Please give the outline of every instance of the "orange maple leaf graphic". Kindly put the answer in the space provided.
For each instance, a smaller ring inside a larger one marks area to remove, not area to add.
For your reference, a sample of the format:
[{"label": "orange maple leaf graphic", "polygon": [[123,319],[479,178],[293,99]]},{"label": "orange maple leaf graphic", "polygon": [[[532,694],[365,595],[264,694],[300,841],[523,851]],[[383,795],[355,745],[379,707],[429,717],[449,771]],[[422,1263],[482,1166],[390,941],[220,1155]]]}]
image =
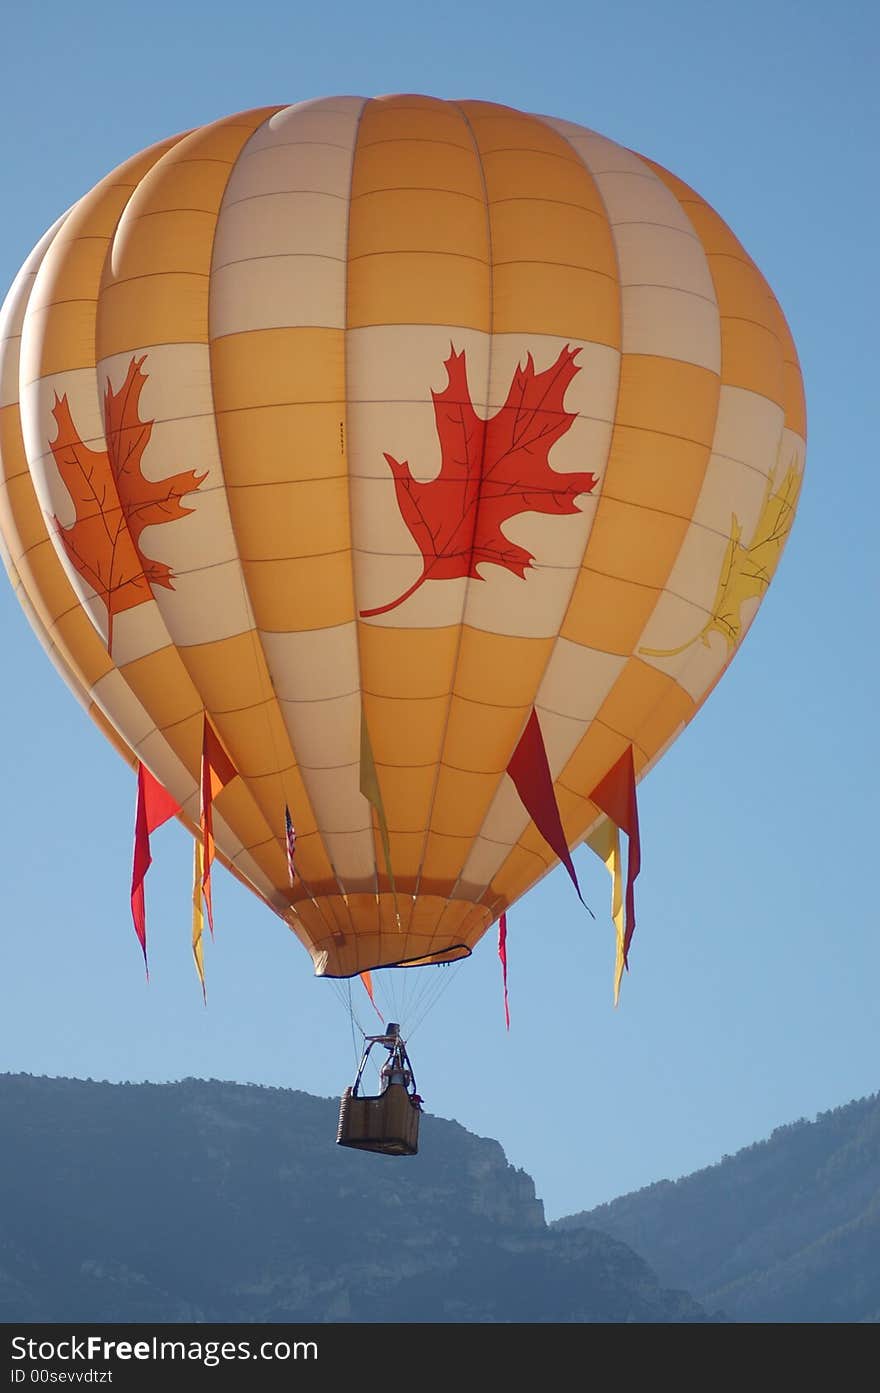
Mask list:
[{"label": "orange maple leaf graphic", "polygon": [[58,433],[50,445],[58,468],[76,509],[76,521],[68,528],[55,516],[55,526],[70,562],[105,603],[108,614],[108,651],[112,651],[113,616],[152,599],[151,585],[174,589],[171,568],[146,556],[139,545],[143,528],[179,519],[194,511],[181,505],[181,498],[199,487],[207,475],[189,470],[154,483],[143,476],[142,457],[151,437],[153,422],[139,419],[139,399],[148,376],[141,371],[146,355],[132,359],[120,391],[114,392],[107,378],[104,400],[105,451],[95,451],[83,443],[74,424],[67,395],[55,399],[53,413]]},{"label": "orange maple leaf graphic", "polygon": [[408,462],[384,456],[394,476],[397,501],[404,521],[423,555],[423,572],[403,594],[387,604],[360,612],[365,618],[387,612],[406,600],[427,581],[466,577],[483,579],[476,568],[482,563],[498,564],[523,579],[534,555],[504,536],[501,524],[524,511],[553,515],[577,513],[576,497],[593,490],[598,476],[587,472],[558,473],[549,466],[549,450],[569,429],[576,416],[564,410],[564,394],[579,368],[574,361],[580,350],[565,346],[553,366],[536,374],[532,356],[514,372],[506,403],[486,421],[474,411],[468,385],[465,352],[457,353],[453,346],[445,364],[448,382],[442,393],[432,392],[436,426],[441,446],[441,470],[429,483],[414,480]]}]

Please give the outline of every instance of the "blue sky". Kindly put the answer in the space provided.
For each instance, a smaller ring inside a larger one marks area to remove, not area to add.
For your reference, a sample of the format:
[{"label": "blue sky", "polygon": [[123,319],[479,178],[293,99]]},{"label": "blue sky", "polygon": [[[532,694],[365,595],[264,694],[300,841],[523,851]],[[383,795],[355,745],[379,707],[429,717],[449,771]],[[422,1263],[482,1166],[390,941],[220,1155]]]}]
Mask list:
[{"label": "blue sky", "polygon": [[[699,190],[731,225],[777,292],[800,351],[809,408],[807,470],[799,514],[777,577],[739,656],[704,709],[640,789],[643,867],[637,890],[638,926],[619,1008],[612,1008],[613,943],[605,872],[584,849],[575,857],[596,924],[582,912],[563,870],[541,883],[509,916],[511,1031],[506,1033],[494,934],[461,968],[444,970],[443,994],[410,1043],[427,1109],[500,1141],[512,1163],[530,1172],[551,1218],[707,1165],[791,1122],[877,1091],[880,957],[876,892],[877,656],[877,277],[878,15],[870,3],[742,3],[724,12],[701,3],[509,5],[298,4],[156,3],[139,6],[85,2],[18,7],[4,18],[0,105],[3,133],[0,295],[46,226],[119,161],[165,135],[250,106],[342,93],[414,92],[495,100],[583,123],[659,161]],[[69,697],[5,585],[0,586],[4,771],[0,801],[0,1070],[113,1079],[213,1077],[282,1085],[330,1097],[351,1080],[354,1047],[347,1012],[285,927],[221,870],[215,879],[216,941],[207,947],[208,1007],[204,1009],[188,951],[191,844],[177,824],[156,834],[147,894],[153,980],[146,986],[128,909],[135,780]],[[357,1014],[366,1027],[371,1010],[361,994]]]}]

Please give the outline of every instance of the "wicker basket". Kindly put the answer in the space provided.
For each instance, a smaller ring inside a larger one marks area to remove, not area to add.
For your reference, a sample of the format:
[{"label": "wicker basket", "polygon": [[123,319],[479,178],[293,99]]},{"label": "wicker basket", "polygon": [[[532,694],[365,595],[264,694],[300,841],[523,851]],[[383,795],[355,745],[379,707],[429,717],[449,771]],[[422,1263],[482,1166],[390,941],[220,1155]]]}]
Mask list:
[{"label": "wicker basket", "polygon": [[420,1108],[412,1102],[407,1090],[402,1084],[390,1084],[384,1092],[377,1096],[361,1096],[353,1094],[351,1088],[347,1088],[341,1099],[336,1144],[391,1155],[416,1155],[418,1148]]}]

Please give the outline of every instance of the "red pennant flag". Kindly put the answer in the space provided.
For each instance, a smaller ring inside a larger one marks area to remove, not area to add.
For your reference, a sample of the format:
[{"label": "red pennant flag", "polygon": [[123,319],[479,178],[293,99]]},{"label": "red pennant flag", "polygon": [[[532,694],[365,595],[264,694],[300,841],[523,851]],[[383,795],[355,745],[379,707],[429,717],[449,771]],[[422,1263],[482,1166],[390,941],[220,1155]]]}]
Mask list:
[{"label": "red pennant flag", "polygon": [[581,902],[592,916],[592,912],[583,900],[574,866],[565,837],[553,787],[553,783],[537,713],[533,708],[517,747],[507,766],[507,770],[528,813],[540,833],[567,870]]},{"label": "red pennant flag", "polygon": [[144,879],[152,860],[149,839],[151,834],[180,811],[180,806],[143,764],[138,762],[138,774],[131,898],[131,907],[135,930],[143,952],[146,972],[149,977],[147,960]]},{"label": "red pennant flag", "polygon": [[201,884],[210,930],[213,937],[213,917],[210,875],[214,855],[213,816],[213,801],[222,788],[236,776],[237,772],[206,717],[204,721],[201,769],[201,827],[203,850],[203,860]]},{"label": "red pennant flag", "polygon": [[507,936],[506,912],[500,916],[499,925],[498,953],[502,966],[504,997],[505,1018],[508,1031],[510,1027],[510,1021],[508,995],[508,981],[507,976],[508,970],[506,944]]},{"label": "red pennant flag", "polygon": [[625,899],[624,963],[627,967],[628,949],[636,926],[634,904],[634,882],[639,873],[641,853],[634,764],[632,746],[631,745],[588,796],[628,837],[627,880]]}]

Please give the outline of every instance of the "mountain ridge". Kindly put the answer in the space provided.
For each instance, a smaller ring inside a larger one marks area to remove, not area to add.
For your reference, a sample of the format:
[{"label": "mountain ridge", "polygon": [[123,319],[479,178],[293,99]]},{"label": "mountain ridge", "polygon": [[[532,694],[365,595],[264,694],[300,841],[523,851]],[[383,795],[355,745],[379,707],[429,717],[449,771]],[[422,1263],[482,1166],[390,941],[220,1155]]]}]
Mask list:
[{"label": "mountain ridge", "polygon": [[701,1303],[720,1307],[736,1322],[872,1323],[880,1320],[880,1093],[774,1129],[769,1137],[677,1181],[660,1181],[595,1208],[555,1220],[549,1226],[564,1231],[595,1229],[619,1238],[642,1255],[664,1283],[684,1282]]},{"label": "mountain ridge", "polygon": [[509,1164],[498,1141],[474,1136],[456,1122],[423,1115],[420,1155],[403,1160],[335,1146],[338,1101],[280,1088],[191,1079],[171,1084],[117,1084],[0,1074],[0,1320],[139,1322],[594,1322],[701,1323],[714,1319],[684,1291],[662,1289],[645,1261],[617,1239],[593,1232],[553,1233],[530,1177]]}]

